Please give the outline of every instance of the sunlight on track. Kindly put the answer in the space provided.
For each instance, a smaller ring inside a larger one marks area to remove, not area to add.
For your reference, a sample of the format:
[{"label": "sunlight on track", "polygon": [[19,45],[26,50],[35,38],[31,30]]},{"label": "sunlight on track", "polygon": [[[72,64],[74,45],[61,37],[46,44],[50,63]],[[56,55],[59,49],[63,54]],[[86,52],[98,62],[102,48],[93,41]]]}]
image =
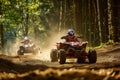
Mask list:
[{"label": "sunlight on track", "polygon": [[39,54],[34,57],[37,59],[39,59],[45,61],[50,61],[50,54],[51,50],[56,48],[56,43],[59,42],[63,42],[65,40],[61,40],[60,37],[64,35],[66,35],[66,31],[63,31],[59,33],[54,32],[50,34],[53,35],[49,38],[48,38],[47,42],[48,41],[47,43],[49,44],[46,44],[47,46],[39,50],[41,51],[38,53]]},{"label": "sunlight on track", "polygon": [[50,51],[48,50],[44,50],[46,51],[40,52],[36,55],[32,57],[36,58],[34,59],[39,59],[43,61],[50,61]]}]

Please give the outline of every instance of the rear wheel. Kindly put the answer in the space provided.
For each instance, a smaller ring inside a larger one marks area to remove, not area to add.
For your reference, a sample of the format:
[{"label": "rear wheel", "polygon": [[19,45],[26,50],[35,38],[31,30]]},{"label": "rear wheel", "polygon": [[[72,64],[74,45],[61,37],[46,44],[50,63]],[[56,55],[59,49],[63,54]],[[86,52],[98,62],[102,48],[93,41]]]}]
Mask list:
[{"label": "rear wheel", "polygon": [[51,62],[59,61],[58,60],[57,49],[52,49],[50,53]]},{"label": "rear wheel", "polygon": [[64,64],[66,61],[66,57],[65,50],[64,49],[60,49],[59,52],[59,62],[60,64]]},{"label": "rear wheel", "polygon": [[97,54],[95,50],[89,50],[88,57],[89,63],[96,63],[97,59]]}]

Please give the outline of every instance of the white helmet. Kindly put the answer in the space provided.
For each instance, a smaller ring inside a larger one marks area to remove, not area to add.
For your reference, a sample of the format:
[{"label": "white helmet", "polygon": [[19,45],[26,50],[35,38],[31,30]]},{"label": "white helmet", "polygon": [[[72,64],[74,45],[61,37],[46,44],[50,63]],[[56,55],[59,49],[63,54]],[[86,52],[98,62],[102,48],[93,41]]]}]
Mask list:
[{"label": "white helmet", "polygon": [[26,36],[25,38],[24,36],[24,40],[28,40],[30,39]]},{"label": "white helmet", "polygon": [[70,35],[74,35],[74,30],[72,29],[68,29],[68,34]]}]

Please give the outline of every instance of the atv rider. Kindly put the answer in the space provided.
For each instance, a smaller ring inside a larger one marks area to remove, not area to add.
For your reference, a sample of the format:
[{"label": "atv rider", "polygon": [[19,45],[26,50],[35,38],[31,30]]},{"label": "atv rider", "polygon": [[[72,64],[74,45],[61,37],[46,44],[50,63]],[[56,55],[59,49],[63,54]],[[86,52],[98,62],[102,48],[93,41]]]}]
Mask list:
[{"label": "atv rider", "polygon": [[67,43],[68,42],[79,42],[79,41],[75,35],[74,34],[74,30],[72,29],[68,29],[67,35],[66,36],[62,36],[61,39],[65,39]]},{"label": "atv rider", "polygon": [[32,42],[31,44],[31,40],[27,37],[24,37],[24,40],[20,43],[23,43],[23,45],[19,47],[19,50],[17,51],[18,55],[24,55],[24,53],[30,53],[37,54],[38,53],[38,49],[36,47]]},{"label": "atv rider", "polygon": [[33,44],[32,44],[30,39],[26,36],[25,38],[24,36],[24,41],[20,42],[23,43],[23,47],[25,48],[29,47],[33,47],[35,45]]}]

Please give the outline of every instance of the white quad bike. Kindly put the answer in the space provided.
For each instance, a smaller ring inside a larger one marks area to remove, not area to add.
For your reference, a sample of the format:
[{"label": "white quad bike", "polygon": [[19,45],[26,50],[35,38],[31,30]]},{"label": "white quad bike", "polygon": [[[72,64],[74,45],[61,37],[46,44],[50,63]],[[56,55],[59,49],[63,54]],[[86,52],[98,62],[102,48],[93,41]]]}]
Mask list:
[{"label": "white quad bike", "polygon": [[[24,55],[24,53],[33,53],[31,54],[36,55],[38,52],[39,48],[37,48],[34,44],[28,43],[30,44],[24,44],[21,46],[20,46],[18,51],[17,52],[18,55]],[[23,42],[22,41],[22,43],[23,43]]]}]

